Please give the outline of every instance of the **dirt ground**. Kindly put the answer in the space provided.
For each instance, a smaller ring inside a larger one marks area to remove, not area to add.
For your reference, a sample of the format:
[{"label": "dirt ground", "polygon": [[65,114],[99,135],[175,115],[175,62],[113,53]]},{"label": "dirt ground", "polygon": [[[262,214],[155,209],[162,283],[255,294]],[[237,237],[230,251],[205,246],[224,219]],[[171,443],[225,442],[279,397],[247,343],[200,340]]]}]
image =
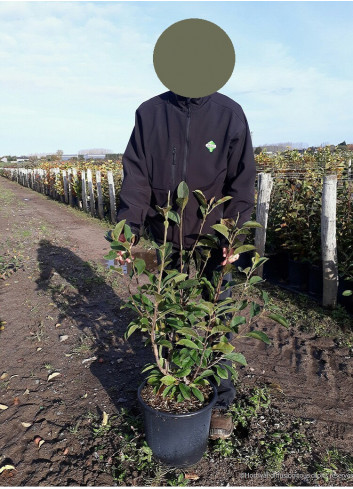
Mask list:
[{"label": "dirt ground", "polygon": [[[112,446],[99,447],[100,423],[106,413],[111,417],[125,409],[137,413],[136,391],[143,378],[141,371],[144,364],[153,358],[138,336],[132,336],[127,343],[123,338],[127,325],[134,316],[133,310],[119,308],[128,297],[128,291],[121,278],[107,272],[103,256],[111,248],[103,236],[110,226],[0,176],[0,255],[17,256],[18,264],[16,271],[0,283],[0,319],[3,328],[0,334],[0,423],[0,466],[13,465],[16,469],[0,471],[0,485],[102,485],[149,485],[147,480],[139,478],[142,471],[127,469],[125,479],[113,477],[110,468],[117,452],[113,435],[110,439]],[[319,455],[329,447],[350,454],[353,445],[352,390],[353,350],[350,346],[339,346],[333,337],[321,337],[292,327],[288,330],[268,319],[257,326],[273,340],[271,345],[243,338],[238,349],[248,358],[249,366],[240,368],[240,381],[248,388],[257,385],[271,386],[272,410],[285,419],[305,419],[308,427],[308,434]],[[229,459],[212,453],[195,468],[198,476],[188,481],[188,485],[279,485],[268,480],[241,480],[237,474],[242,469]],[[146,256],[144,244],[136,246],[136,256]],[[330,485],[350,485],[345,479],[338,479]],[[89,437],[93,425],[99,433]],[[154,264],[154,250],[147,253]],[[288,468],[296,469],[294,458]],[[310,481],[299,485],[311,485]],[[303,456],[313,457],[309,452]]]}]

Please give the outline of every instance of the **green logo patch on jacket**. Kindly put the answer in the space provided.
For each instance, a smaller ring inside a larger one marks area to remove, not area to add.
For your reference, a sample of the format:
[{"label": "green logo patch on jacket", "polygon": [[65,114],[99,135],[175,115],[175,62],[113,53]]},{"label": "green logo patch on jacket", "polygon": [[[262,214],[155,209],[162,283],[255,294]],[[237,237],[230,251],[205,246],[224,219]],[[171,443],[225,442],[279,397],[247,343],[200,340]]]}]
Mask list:
[{"label": "green logo patch on jacket", "polygon": [[212,141],[209,141],[205,146],[208,148],[211,153],[212,153],[215,148],[216,148],[216,144]]}]

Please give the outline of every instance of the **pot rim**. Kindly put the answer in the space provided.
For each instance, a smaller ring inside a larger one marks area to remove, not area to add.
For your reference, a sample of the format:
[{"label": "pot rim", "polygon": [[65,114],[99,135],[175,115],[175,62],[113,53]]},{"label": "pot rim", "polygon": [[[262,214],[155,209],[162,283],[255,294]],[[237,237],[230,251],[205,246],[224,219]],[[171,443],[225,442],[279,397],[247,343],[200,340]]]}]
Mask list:
[{"label": "pot rim", "polygon": [[205,406],[199,410],[188,413],[174,413],[163,411],[158,410],[150,406],[143,400],[141,395],[141,391],[147,382],[146,378],[139,386],[137,394],[138,400],[143,406],[146,410],[150,412],[164,417],[183,418],[190,418],[204,412],[209,409],[212,409],[218,399],[218,395],[215,384],[212,382],[209,382],[213,389],[213,396],[210,402]]}]

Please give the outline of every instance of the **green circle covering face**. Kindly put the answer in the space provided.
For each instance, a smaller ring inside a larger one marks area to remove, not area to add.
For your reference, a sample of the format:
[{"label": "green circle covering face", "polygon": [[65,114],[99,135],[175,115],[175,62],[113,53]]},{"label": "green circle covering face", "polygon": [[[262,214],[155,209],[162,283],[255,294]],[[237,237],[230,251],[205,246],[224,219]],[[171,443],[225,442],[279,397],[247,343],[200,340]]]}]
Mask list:
[{"label": "green circle covering face", "polygon": [[168,89],[179,95],[192,98],[203,97],[211,94],[223,87],[230,77],[233,71],[235,63],[235,53],[233,45],[227,34],[218,26],[212,22],[196,18],[191,18],[174,23],[163,32],[156,42],[153,57],[154,68],[159,79]]}]

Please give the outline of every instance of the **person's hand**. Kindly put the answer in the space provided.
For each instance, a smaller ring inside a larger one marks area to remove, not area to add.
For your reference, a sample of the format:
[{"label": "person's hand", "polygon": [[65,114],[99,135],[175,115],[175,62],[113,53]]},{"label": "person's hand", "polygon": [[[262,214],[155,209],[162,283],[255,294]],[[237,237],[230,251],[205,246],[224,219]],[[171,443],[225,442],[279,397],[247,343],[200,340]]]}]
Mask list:
[{"label": "person's hand", "polygon": [[234,249],[232,247],[230,250],[228,258],[226,258],[227,254],[227,248],[225,247],[222,248],[223,256],[226,259],[220,264],[223,266],[227,264],[228,263],[232,263],[238,259],[239,258],[239,254],[234,255],[233,253]]},{"label": "person's hand", "polygon": [[[116,259],[119,265],[123,265],[126,263],[130,263],[131,261],[131,259],[129,258],[124,259],[123,256],[127,251],[119,251],[121,250],[117,251],[117,255]],[[127,241],[123,233],[121,234],[120,235],[118,241],[123,242]],[[133,258],[134,260],[134,256],[132,256],[132,260]]]}]

